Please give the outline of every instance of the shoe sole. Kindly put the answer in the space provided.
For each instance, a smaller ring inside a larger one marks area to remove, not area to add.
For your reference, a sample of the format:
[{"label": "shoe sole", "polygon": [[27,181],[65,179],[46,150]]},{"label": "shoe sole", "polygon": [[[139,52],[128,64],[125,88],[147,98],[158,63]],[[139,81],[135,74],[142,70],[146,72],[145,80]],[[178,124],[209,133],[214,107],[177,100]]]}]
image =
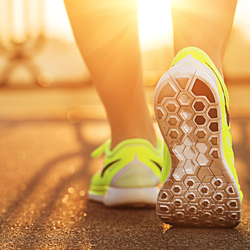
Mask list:
[{"label": "shoe sole", "polygon": [[102,202],[105,206],[112,207],[126,206],[137,207],[155,207],[157,196],[159,192],[159,188],[157,187],[134,188],[118,188],[110,187],[105,195],[101,196],[96,195],[89,193],[88,196],[90,200],[98,202]]},{"label": "shoe sole", "polygon": [[173,225],[184,226],[236,227],[239,224],[241,215],[241,200],[237,185],[224,157],[222,141],[222,130],[221,109],[216,85],[209,75],[201,69],[195,66],[182,65],[171,68],[162,78],[159,82],[156,89],[154,102],[156,118],[162,134],[170,152],[172,161],[172,167],[169,175],[162,187],[158,195],[156,209],[158,215],[162,221]]}]

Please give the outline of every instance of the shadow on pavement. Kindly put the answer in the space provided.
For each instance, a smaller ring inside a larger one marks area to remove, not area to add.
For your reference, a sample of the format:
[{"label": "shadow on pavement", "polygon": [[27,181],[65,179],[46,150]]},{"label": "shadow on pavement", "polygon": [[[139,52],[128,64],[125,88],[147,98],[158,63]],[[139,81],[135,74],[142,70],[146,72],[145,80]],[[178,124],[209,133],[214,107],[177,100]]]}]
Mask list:
[{"label": "shadow on pavement", "polygon": [[[1,204],[8,204],[1,207],[2,213],[0,217],[0,245],[5,249],[42,249],[46,248],[53,249],[187,249],[250,249],[250,234],[249,205],[248,198],[250,193],[249,186],[250,171],[247,165],[250,161],[249,148],[249,131],[250,121],[234,121],[243,134],[242,141],[238,140],[235,144],[236,163],[241,183],[245,196],[243,206],[242,223],[235,229],[219,229],[181,228],[173,227],[163,235],[162,224],[156,214],[154,209],[144,208],[106,208],[101,204],[88,201],[86,195],[91,176],[102,162],[90,159],[90,153],[97,145],[84,139],[81,132],[83,124],[79,123],[75,124],[50,122],[40,122],[30,128],[42,135],[42,131],[47,131],[54,124],[56,128],[65,126],[66,135],[70,136],[70,140],[63,141],[57,140],[55,144],[51,143],[54,132],[54,128],[45,135],[49,138],[41,136],[40,140],[52,150],[52,158],[48,156],[40,168],[32,172],[29,166],[36,165],[37,154],[29,161],[22,165],[22,169],[28,176],[28,180],[25,185],[25,190],[20,190],[14,179],[8,171],[3,172],[4,177],[13,180],[16,194],[16,199],[9,198],[5,189]],[[1,127],[4,131],[3,136],[7,136],[5,140],[9,142],[21,123],[4,123]],[[34,150],[31,142],[32,138],[27,136],[23,131],[22,139],[28,144],[30,151]],[[56,147],[65,147],[65,152],[57,154]],[[1,155],[4,162],[9,156],[7,151]],[[22,147],[22,143],[13,141]],[[70,174],[66,173],[69,168]]]}]

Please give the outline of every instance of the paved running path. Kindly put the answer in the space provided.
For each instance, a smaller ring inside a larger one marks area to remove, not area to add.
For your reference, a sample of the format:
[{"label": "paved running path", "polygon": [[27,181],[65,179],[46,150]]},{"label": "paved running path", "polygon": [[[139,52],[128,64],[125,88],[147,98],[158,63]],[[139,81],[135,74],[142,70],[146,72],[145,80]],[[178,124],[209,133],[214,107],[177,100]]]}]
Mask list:
[{"label": "paved running path", "polygon": [[[1,106],[0,113],[0,249],[182,249],[235,249],[239,250],[250,249],[250,156],[250,119],[235,116],[232,120],[233,139],[236,157],[236,164],[244,195],[242,222],[236,229],[216,229],[172,228],[163,235],[162,224],[156,215],[154,209],[137,208],[131,209],[127,208],[113,209],[106,208],[100,204],[89,202],[86,195],[91,175],[97,170],[102,163],[101,159],[89,159],[90,152],[104,141],[109,135],[108,125],[105,119],[93,119],[89,113],[87,118],[78,123],[71,123],[64,119],[53,119],[44,113],[31,115],[27,114],[22,120],[19,115],[17,120],[13,120],[17,111],[11,102],[5,107]],[[37,97],[32,94],[32,100]],[[37,107],[44,108],[36,103]],[[10,97],[15,95],[10,93]],[[50,100],[54,100],[52,95]],[[10,115],[10,120],[6,119]],[[39,114],[42,118],[38,119]]]},{"label": "paved running path", "polygon": [[99,144],[101,139],[96,137],[95,132],[99,130],[107,131],[107,122],[100,120],[85,120],[80,123],[72,124],[66,121],[34,121],[12,122],[0,122],[0,157],[1,161],[0,170],[0,249],[250,249],[250,205],[248,201],[250,197],[250,169],[248,165],[250,161],[249,147],[250,131],[250,120],[233,120],[232,123],[235,128],[235,142],[236,164],[245,196],[243,206],[242,223],[235,229],[196,229],[172,228],[163,235],[162,230],[162,224],[157,217],[154,210],[141,208],[131,209],[126,208],[114,209],[108,209],[100,204],[89,202],[86,194],[90,177],[100,166],[101,160],[93,160],[89,158],[89,153]]}]

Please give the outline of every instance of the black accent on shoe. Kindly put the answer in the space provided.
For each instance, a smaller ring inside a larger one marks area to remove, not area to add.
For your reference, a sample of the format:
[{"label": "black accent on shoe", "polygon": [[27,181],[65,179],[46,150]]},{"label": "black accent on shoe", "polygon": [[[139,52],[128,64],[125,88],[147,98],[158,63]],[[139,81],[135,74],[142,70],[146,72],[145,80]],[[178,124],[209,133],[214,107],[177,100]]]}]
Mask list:
[{"label": "black accent on shoe", "polygon": [[153,162],[160,170],[161,171],[162,171],[162,167],[156,162],[152,160],[149,161]]},{"label": "black accent on shoe", "polygon": [[116,160],[110,163],[103,168],[101,175],[101,177],[103,177],[106,170],[111,166],[117,162],[121,160],[122,159],[117,159],[119,160]]}]

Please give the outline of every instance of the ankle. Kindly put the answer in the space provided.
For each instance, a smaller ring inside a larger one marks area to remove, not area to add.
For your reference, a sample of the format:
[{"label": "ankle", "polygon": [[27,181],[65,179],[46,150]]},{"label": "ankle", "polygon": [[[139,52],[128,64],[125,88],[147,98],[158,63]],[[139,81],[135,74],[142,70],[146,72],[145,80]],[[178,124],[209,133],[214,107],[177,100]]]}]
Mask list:
[{"label": "ankle", "polygon": [[219,60],[213,60],[214,64],[215,65],[223,80],[224,80],[224,76],[222,68],[222,62]]},{"label": "ankle", "polygon": [[126,131],[128,130],[123,131],[119,130],[121,131],[112,132],[111,150],[113,150],[115,147],[116,146],[123,141],[128,139],[132,139],[139,138],[147,140],[155,147],[157,146],[157,141],[156,136],[153,125],[152,124],[152,128],[148,128],[147,131],[140,129],[137,132],[136,130],[132,131]]}]

